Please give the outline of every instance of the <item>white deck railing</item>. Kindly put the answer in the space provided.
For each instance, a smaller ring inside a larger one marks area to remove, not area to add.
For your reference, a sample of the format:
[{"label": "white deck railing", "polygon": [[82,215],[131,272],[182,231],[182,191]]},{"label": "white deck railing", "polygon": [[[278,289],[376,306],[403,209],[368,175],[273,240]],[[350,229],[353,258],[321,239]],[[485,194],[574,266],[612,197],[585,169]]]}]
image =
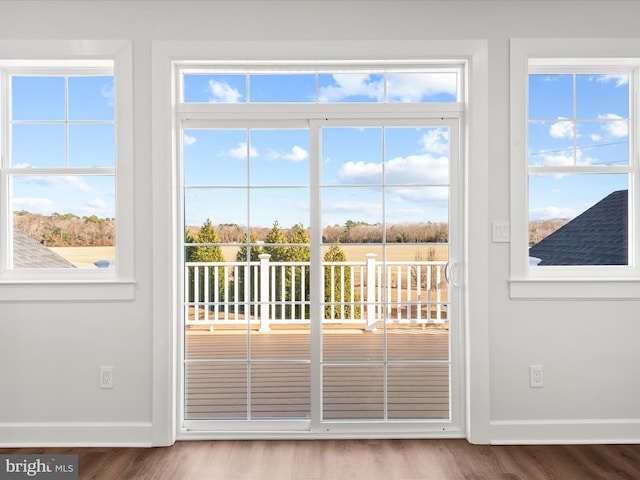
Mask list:
[{"label": "white deck railing", "polygon": [[[258,262],[186,262],[184,284],[186,325],[207,325],[212,329],[217,325],[259,324],[260,331],[267,331],[274,324],[308,324],[310,316],[309,285],[309,262],[270,262],[270,255],[262,254]],[[447,294],[444,273],[446,262],[427,261],[377,262],[375,254],[367,254],[364,262],[323,262],[324,285],[330,287],[323,300],[325,324],[350,324],[373,330],[379,322],[410,324],[444,323],[447,319]]]}]

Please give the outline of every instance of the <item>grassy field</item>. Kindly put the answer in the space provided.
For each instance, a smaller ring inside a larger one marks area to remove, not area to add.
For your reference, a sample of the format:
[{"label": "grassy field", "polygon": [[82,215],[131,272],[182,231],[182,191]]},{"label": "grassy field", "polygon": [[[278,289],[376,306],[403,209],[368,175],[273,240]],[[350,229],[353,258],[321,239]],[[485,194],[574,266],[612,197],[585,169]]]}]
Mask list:
[{"label": "grassy field", "polygon": [[115,247],[50,247],[51,250],[69,261],[80,268],[96,268],[93,263],[94,262],[100,260],[108,260],[115,261]]},{"label": "grassy field", "polygon": [[[438,261],[447,261],[448,257],[448,249],[447,245],[428,246],[416,246],[409,244],[394,244],[386,248],[387,260],[392,261],[413,261],[418,260],[425,261],[429,260]],[[378,255],[377,260],[382,260],[382,247],[377,245],[374,246],[361,244],[355,245],[342,245],[341,247],[349,262],[366,261],[365,255],[369,253],[374,253]],[[222,247],[223,254],[226,261],[235,261],[238,247]],[[435,258],[429,258],[431,250]],[[328,249],[324,248],[323,253]]]},{"label": "grassy field", "polygon": [[[95,268],[93,262],[100,260],[108,260],[115,261],[115,247],[50,247],[50,249],[80,268]],[[392,245],[387,247],[387,259],[391,261],[433,260],[430,257],[432,251],[436,261],[446,261],[448,247],[444,245],[432,246],[416,246],[404,244],[402,245]],[[342,249],[346,255],[349,262],[364,261],[366,253],[376,253],[379,261],[382,257],[382,246],[361,245],[341,245]],[[238,247],[222,247],[225,260],[230,261],[235,261]]]}]

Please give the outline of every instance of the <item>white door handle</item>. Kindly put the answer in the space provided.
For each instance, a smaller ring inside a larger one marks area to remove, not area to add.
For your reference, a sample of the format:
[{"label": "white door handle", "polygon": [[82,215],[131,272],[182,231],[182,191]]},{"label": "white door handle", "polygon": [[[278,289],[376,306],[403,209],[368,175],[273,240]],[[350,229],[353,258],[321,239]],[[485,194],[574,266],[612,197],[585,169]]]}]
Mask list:
[{"label": "white door handle", "polygon": [[455,287],[458,287],[458,282],[456,278],[457,271],[458,267],[458,262],[447,262],[444,269],[445,281],[449,284]]}]

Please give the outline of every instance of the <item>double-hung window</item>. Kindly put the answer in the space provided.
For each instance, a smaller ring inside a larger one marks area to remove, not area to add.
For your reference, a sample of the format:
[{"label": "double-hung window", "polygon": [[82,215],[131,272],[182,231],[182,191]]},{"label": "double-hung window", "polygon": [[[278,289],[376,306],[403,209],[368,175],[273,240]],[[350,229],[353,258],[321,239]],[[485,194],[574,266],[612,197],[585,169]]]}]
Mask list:
[{"label": "double-hung window", "polygon": [[638,278],[638,210],[639,180],[637,146],[637,98],[640,58],[614,57],[545,57],[526,55],[527,42],[515,42],[512,52],[512,192],[512,295],[583,297],[593,295],[591,288],[597,289],[596,282],[628,282]]},{"label": "double-hung window", "polygon": [[130,106],[122,102],[130,96],[130,81],[126,59],[131,55],[121,49],[108,58],[102,55],[87,59],[70,58],[42,60],[16,59],[0,59],[0,280],[7,284],[28,283],[129,282],[132,278],[131,213],[122,207],[131,201],[131,167]]}]

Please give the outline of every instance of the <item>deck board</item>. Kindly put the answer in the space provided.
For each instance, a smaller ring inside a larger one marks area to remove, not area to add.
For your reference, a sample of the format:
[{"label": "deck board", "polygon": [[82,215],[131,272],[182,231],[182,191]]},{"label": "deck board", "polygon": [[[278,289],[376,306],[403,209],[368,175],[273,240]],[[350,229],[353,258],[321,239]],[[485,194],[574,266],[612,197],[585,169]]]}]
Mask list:
[{"label": "deck board", "polygon": [[[449,417],[449,338],[447,329],[389,329],[385,338],[384,332],[365,332],[354,330],[323,334],[323,357],[326,363],[323,368],[323,419],[328,420],[367,419],[378,420],[385,419],[385,399],[387,419],[445,419]],[[284,331],[267,332],[219,331],[186,333],[185,419],[247,419],[249,409],[253,418],[310,418],[310,337],[307,331]],[[384,364],[383,357],[385,341],[389,363]]]}]

